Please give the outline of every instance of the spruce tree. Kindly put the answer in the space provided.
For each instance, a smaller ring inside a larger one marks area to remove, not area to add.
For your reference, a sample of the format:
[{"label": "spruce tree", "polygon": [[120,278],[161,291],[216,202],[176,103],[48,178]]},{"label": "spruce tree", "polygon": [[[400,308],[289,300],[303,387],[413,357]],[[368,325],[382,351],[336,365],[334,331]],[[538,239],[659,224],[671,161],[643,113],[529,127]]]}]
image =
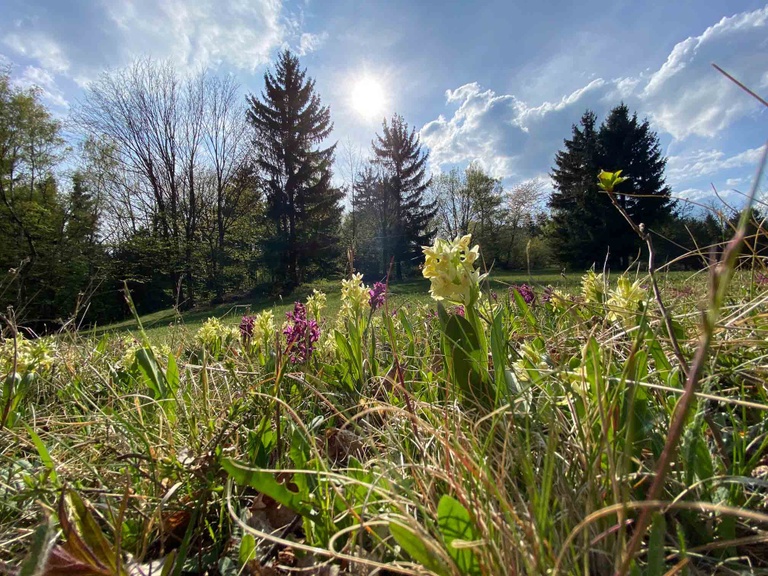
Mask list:
[{"label": "spruce tree", "polygon": [[377,135],[373,145],[376,164],[380,167],[382,184],[379,188],[378,194],[387,196],[386,202],[378,201],[379,206],[387,206],[390,211],[388,224],[381,237],[381,248],[383,272],[387,272],[390,259],[394,257],[397,278],[402,280],[402,262],[419,257],[420,246],[430,243],[434,233],[432,223],[437,211],[436,203],[428,201],[424,194],[430,183],[430,179],[426,174],[426,162],[429,154],[422,151],[419,138],[414,128],[409,131],[408,125],[400,115],[395,114],[389,123],[384,119],[383,126],[383,135]]},{"label": "spruce tree", "polygon": [[581,267],[587,266],[605,256],[606,234],[606,221],[612,208],[608,197],[600,194],[597,185],[597,175],[599,171],[599,161],[595,113],[586,110],[578,124],[572,127],[572,138],[564,141],[565,149],[557,152],[555,160],[556,165],[551,174],[555,189],[548,202],[552,212],[552,232],[554,253],[559,261]]},{"label": "spruce tree", "polygon": [[342,193],[331,184],[335,145],[325,148],[319,146],[331,133],[333,127],[328,106],[322,106],[320,98],[315,91],[315,83],[300,66],[298,58],[286,50],[279,56],[274,73],[268,71],[264,77],[265,87],[260,99],[249,95],[248,119],[253,127],[256,162],[266,186],[266,214],[270,231],[263,245],[267,261],[277,279],[294,286],[313,273],[327,268],[337,256]]},{"label": "spruce tree", "polygon": [[[600,155],[600,168],[610,172],[620,170],[628,179],[616,187],[617,200],[636,224],[643,223],[649,228],[665,220],[670,214],[674,204],[670,197],[671,189],[665,184],[664,173],[666,159],[662,156],[659,142],[648,121],[639,122],[636,114],[631,115],[627,106],[622,103],[611,111],[601,126],[598,136]],[[631,231],[618,211],[614,210],[610,232],[613,261],[625,268],[637,253],[641,240]]]},{"label": "spruce tree", "polygon": [[608,171],[622,170],[629,179],[616,188],[617,199],[636,223],[651,227],[664,221],[671,213],[674,204],[670,198],[670,190],[663,179],[666,160],[662,157],[658,140],[647,120],[639,123],[636,114],[630,116],[628,107],[622,104],[613,109],[598,130],[594,113],[587,111],[582,117],[578,126],[573,126],[571,140],[565,140],[565,148],[557,153],[552,174],[555,190],[548,201],[553,214],[552,230],[555,255],[563,262],[582,268],[593,264],[601,265],[607,255],[610,264],[625,268],[638,253],[640,241],[619,212],[611,203],[609,197],[597,187],[597,175],[601,169]]}]

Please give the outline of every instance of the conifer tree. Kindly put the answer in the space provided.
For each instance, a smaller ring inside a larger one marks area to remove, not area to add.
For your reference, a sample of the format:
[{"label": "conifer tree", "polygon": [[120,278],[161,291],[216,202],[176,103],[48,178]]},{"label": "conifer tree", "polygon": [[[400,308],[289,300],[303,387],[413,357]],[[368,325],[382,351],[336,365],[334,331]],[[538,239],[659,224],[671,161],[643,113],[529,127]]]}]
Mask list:
[{"label": "conifer tree", "polygon": [[585,111],[579,124],[572,127],[572,137],[564,141],[566,149],[556,152],[555,165],[551,174],[555,189],[549,200],[549,206],[552,211],[552,228],[553,250],[559,261],[581,267],[588,266],[605,255],[606,229],[606,220],[612,208],[608,197],[600,194],[597,185],[597,175],[599,171],[599,159],[597,141],[596,116],[592,111]]},{"label": "conifer tree", "polygon": [[628,108],[623,103],[613,109],[600,127],[596,129],[596,116],[590,111],[585,112],[578,126],[573,126],[571,140],[565,140],[565,148],[557,153],[552,174],[555,190],[548,203],[553,213],[553,250],[560,261],[580,267],[596,264],[600,266],[607,255],[610,264],[625,268],[640,249],[640,241],[604,193],[597,188],[597,175],[601,169],[609,171],[621,170],[629,179],[616,188],[617,199],[636,223],[651,227],[665,220],[671,213],[674,204],[670,198],[670,188],[665,184],[664,171],[666,160],[662,157],[658,139],[647,121],[639,122],[635,113],[630,117]]},{"label": "conifer tree", "polygon": [[335,145],[325,148],[319,146],[332,132],[329,107],[321,105],[320,98],[315,91],[315,83],[300,66],[298,58],[286,50],[280,55],[274,71],[264,74],[265,88],[260,99],[249,95],[248,118],[253,128],[256,162],[265,182],[266,214],[270,231],[264,243],[265,257],[276,278],[294,286],[316,271],[327,269],[337,254],[342,192],[332,186],[331,179]]},{"label": "conifer tree", "polygon": [[[661,222],[670,215],[674,203],[670,197],[671,191],[664,178],[666,159],[662,156],[658,137],[651,129],[648,121],[639,122],[636,113],[631,115],[627,106],[622,103],[611,111],[601,126],[598,136],[598,145],[600,153],[600,168],[610,172],[620,170],[628,179],[616,187],[616,198],[636,224],[642,223],[649,228]],[[641,240],[629,228],[619,213],[614,209],[610,232],[612,240],[610,246],[616,262],[623,267],[629,265],[629,260],[637,254]]]},{"label": "conifer tree", "polygon": [[386,205],[391,212],[388,224],[381,237],[381,248],[383,272],[387,272],[390,259],[394,256],[397,278],[402,280],[402,262],[419,256],[420,246],[430,243],[434,233],[432,223],[437,211],[436,202],[429,202],[424,194],[430,183],[430,179],[426,174],[426,162],[429,154],[422,151],[418,135],[414,129],[409,130],[408,125],[400,115],[395,114],[389,123],[385,120],[383,124],[383,135],[378,135],[373,143],[373,149],[376,164],[380,167],[382,185],[377,193],[388,196],[387,202],[379,202],[379,205]]}]

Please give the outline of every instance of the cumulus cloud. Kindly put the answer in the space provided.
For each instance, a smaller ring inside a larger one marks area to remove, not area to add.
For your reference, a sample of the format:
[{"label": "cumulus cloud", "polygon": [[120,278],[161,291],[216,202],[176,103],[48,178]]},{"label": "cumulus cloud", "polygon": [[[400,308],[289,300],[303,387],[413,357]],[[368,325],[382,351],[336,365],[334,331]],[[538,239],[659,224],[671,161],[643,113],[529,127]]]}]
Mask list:
[{"label": "cumulus cloud", "polygon": [[693,134],[711,138],[737,119],[758,108],[758,103],[740,94],[738,88],[720,74],[714,74],[710,63],[714,62],[737,77],[747,85],[759,91],[768,87],[768,76],[766,72],[766,53],[768,49],[768,6],[762,9],[725,18],[696,37],[691,37],[676,45],[661,68],[651,76],[641,95],[656,124],[678,140]]},{"label": "cumulus cloud", "polygon": [[607,107],[608,97],[616,87],[599,79],[568,95],[558,102],[548,102],[533,108],[512,95],[498,95],[491,90],[484,90],[474,82],[446,92],[447,103],[459,106],[448,120],[442,115],[422,128],[420,136],[431,151],[431,162],[436,165],[457,164],[476,161],[496,177],[526,179],[547,170],[557,149],[570,126],[578,121],[585,109],[601,109]]},{"label": "cumulus cloud", "polygon": [[23,88],[36,88],[40,93],[41,97],[54,107],[66,108],[69,104],[56,82],[53,75],[48,71],[38,67],[32,66],[27,66],[20,75],[14,79],[14,84]]},{"label": "cumulus cloud", "polygon": [[666,173],[669,181],[673,184],[685,180],[708,177],[729,170],[751,168],[756,166],[762,156],[763,151],[761,147],[746,150],[740,153],[730,156],[717,149],[695,150],[680,155],[670,156],[667,162]]},{"label": "cumulus cloud", "polygon": [[45,34],[37,31],[15,31],[5,34],[2,38],[2,44],[20,56],[36,61],[47,70],[56,73],[66,72],[69,68],[70,64],[61,47],[56,41]]},{"label": "cumulus cloud", "polygon": [[[712,137],[738,120],[759,110],[759,106],[711,68],[710,62],[714,60],[749,85],[759,90],[768,87],[768,73],[765,69],[765,55],[768,50],[768,6],[762,9],[725,18],[696,37],[689,38],[676,45],[665,62],[658,70],[638,76],[612,79],[597,78],[559,100],[535,105],[522,101],[512,94],[498,94],[473,82],[446,92],[446,105],[455,110],[447,117],[443,115],[425,124],[421,131],[422,139],[431,149],[431,162],[437,166],[477,161],[498,177],[523,179],[549,168],[556,152],[586,109],[591,109],[601,117],[613,106],[622,100],[642,115],[649,115],[656,130],[680,142],[691,136]],[[745,151],[746,156],[726,158],[724,153],[714,150],[698,150],[689,157],[671,160],[668,172],[671,181],[688,169],[702,176],[747,163],[755,156],[755,150]]]}]

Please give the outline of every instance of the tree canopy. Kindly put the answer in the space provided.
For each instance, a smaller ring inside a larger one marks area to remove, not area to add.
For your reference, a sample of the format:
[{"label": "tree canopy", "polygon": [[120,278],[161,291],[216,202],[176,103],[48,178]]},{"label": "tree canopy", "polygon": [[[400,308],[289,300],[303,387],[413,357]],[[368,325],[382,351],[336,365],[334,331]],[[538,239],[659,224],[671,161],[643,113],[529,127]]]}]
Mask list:
[{"label": "tree canopy", "polygon": [[651,227],[660,223],[670,216],[674,205],[664,178],[665,160],[662,155],[657,136],[647,120],[640,122],[635,114],[630,115],[628,107],[622,104],[612,109],[603,123],[597,128],[597,117],[590,111],[585,112],[578,125],[573,125],[571,138],[565,140],[565,148],[557,153],[552,174],[555,190],[549,201],[553,219],[552,230],[554,252],[560,261],[581,267],[588,266],[607,257],[610,264],[626,266],[637,253],[639,241],[605,193],[597,188],[597,175],[601,169],[609,171],[621,170],[628,179],[617,187],[616,193],[618,200],[635,222]]},{"label": "tree canopy", "polygon": [[315,83],[300,66],[298,58],[286,49],[279,57],[273,73],[269,71],[264,75],[265,88],[260,99],[249,95],[248,118],[253,128],[253,140],[256,162],[266,186],[266,214],[269,227],[264,243],[266,261],[276,279],[295,285],[333,264],[338,253],[338,245],[342,192],[332,184],[332,168],[335,146],[321,147],[333,129],[328,106],[323,106],[315,88]]},{"label": "tree canopy", "polygon": [[382,134],[377,136],[373,143],[374,164],[378,169],[379,182],[360,198],[361,208],[373,211],[380,216],[376,219],[380,226],[378,234],[382,268],[382,273],[387,273],[390,260],[394,258],[397,279],[401,279],[403,275],[402,264],[420,254],[420,247],[430,242],[434,234],[433,220],[437,211],[436,203],[428,199],[425,193],[430,183],[426,168],[428,153],[423,151],[415,128],[410,128],[401,115],[395,114],[390,121],[384,120],[382,126]]}]

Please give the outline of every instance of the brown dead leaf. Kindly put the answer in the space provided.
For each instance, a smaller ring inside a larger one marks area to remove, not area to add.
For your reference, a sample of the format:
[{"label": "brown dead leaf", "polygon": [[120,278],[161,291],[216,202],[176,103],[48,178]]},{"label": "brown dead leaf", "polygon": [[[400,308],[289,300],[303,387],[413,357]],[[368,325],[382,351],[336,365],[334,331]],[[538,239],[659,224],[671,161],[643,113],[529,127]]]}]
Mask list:
[{"label": "brown dead leaf", "polygon": [[[267,525],[272,530],[276,530],[289,524],[295,520],[298,515],[293,511],[277,502],[272,498],[263,494],[259,494],[250,507],[250,511],[253,516],[263,518]],[[292,474],[280,473],[275,476],[278,483],[284,484],[288,490],[295,493],[299,493],[299,488],[295,483],[291,482]]]},{"label": "brown dead leaf", "polygon": [[326,453],[329,460],[335,464],[345,465],[351,455],[357,458],[362,457],[364,448],[363,439],[354,433],[348,430],[339,428],[332,428],[325,431],[326,447]]}]

